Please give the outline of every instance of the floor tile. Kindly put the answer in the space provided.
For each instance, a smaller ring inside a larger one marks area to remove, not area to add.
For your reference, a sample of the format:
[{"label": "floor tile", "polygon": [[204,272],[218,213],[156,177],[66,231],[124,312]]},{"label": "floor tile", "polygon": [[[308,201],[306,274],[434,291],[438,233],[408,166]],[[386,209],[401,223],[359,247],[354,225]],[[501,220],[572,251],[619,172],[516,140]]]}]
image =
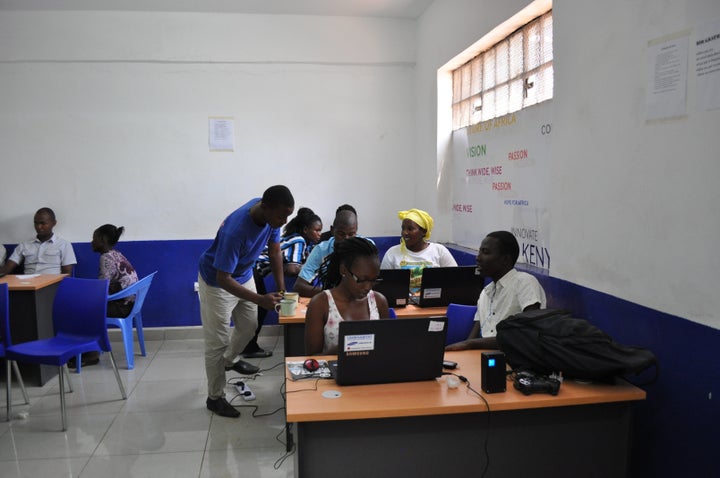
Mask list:
[{"label": "floor tile", "polygon": [[0,461],[46,458],[61,458],[91,456],[115,419],[115,414],[85,415],[75,415],[68,418],[68,431],[62,432],[61,416],[58,408],[57,414],[37,416],[31,415],[25,420],[13,419],[10,430],[0,437]]},{"label": "floor tile", "polygon": [[281,461],[285,454],[284,450],[274,449],[229,449],[221,451],[210,451],[206,453],[200,475],[201,478],[228,478],[232,477],[253,478],[290,478],[294,476],[293,456]]},{"label": "floor tile", "polygon": [[51,477],[78,477],[90,458],[84,457],[82,458],[63,458],[41,459],[32,459],[9,462],[0,462],[0,478],[28,478]]},{"label": "floor tile", "polygon": [[99,455],[124,455],[148,453],[167,453],[197,451],[203,451],[206,445],[212,413],[205,409],[198,408],[194,410],[140,412],[121,413],[116,418],[94,454]]},{"label": "floor tile", "polygon": [[110,478],[162,477],[185,478],[195,478],[199,476],[203,460],[203,451],[193,452],[149,454],[110,456],[93,456],[81,474],[79,478],[94,478],[98,477]]}]

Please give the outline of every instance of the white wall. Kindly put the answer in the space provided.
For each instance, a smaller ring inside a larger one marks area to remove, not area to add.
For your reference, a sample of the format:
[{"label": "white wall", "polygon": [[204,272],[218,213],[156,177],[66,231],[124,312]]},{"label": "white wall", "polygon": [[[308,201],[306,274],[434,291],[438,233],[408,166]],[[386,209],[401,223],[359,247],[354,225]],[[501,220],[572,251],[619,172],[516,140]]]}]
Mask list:
[{"label": "white wall", "polygon": [[[645,121],[646,49],[648,41],[684,30],[691,30],[690,72],[694,71],[694,28],[703,21],[720,18],[720,4],[715,0],[656,1],[652,2],[556,0],[553,7],[554,27],[555,91],[553,109],[551,220],[552,275],[656,309],[720,329],[719,258],[714,246],[720,233],[720,188],[715,184],[720,176],[720,134],[720,110],[706,112],[696,110],[693,74],[689,75],[687,116],[678,120],[649,124]],[[431,146],[436,136],[436,108],[430,96],[435,85],[435,70],[530,2],[485,2],[437,0],[418,23],[418,155],[424,171],[438,159]],[[428,185],[435,177],[428,173],[418,182]],[[449,221],[449,208],[442,208],[441,221]]]},{"label": "white wall", "polygon": [[[127,226],[126,240],[210,238],[225,215],[272,184],[286,183],[295,193],[297,206],[311,206],[329,225],[338,204],[349,202],[359,210],[361,233],[376,235],[398,234],[397,210],[412,207],[412,182],[400,180],[411,167],[414,154],[415,21],[401,20],[269,15],[99,12],[1,12],[0,21],[0,142],[2,146],[2,187],[0,191],[0,242],[17,242],[33,236],[32,215],[41,206],[53,206],[59,218],[57,232],[72,241],[89,241],[94,227],[107,222]],[[235,153],[208,153],[208,116],[234,116],[236,128]]]}]

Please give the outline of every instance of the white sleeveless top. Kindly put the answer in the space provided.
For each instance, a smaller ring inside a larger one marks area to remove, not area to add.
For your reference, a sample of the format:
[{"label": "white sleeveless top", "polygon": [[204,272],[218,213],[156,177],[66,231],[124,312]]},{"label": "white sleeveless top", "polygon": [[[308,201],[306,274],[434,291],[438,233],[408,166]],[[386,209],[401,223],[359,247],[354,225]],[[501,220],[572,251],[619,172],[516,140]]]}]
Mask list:
[{"label": "white sleeveless top", "polygon": [[[337,354],[338,346],[339,323],[344,321],[338,310],[331,293],[329,289],[324,291],[327,297],[329,308],[327,321],[324,327],[324,337],[323,354],[328,355],[332,355]],[[370,290],[367,297],[370,316],[370,320],[379,320],[379,314],[375,298],[374,291]]]}]

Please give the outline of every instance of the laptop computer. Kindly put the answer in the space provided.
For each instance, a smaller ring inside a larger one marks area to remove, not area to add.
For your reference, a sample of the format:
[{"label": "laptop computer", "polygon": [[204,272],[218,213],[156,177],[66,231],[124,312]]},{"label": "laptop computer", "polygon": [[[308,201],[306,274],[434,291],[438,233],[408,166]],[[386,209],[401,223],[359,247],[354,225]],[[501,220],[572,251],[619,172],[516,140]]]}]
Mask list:
[{"label": "laptop computer", "polygon": [[405,307],[409,301],[410,288],[409,287],[411,270],[407,269],[381,269],[379,278],[382,278],[382,282],[376,283],[373,289],[378,292],[382,293],[387,299],[389,306],[394,308]]},{"label": "laptop computer", "polygon": [[372,384],[432,380],[442,375],[445,341],[447,330],[447,317],[416,318],[393,320],[389,319],[358,321],[344,321],[339,324],[338,360],[331,364],[331,372],[338,385],[349,385]]},{"label": "laptop computer", "polygon": [[424,268],[422,272],[422,278],[420,294],[415,298],[419,307],[444,307],[452,303],[467,305],[475,305],[484,285],[484,277],[478,273],[476,266],[462,266],[458,267],[440,267]]}]

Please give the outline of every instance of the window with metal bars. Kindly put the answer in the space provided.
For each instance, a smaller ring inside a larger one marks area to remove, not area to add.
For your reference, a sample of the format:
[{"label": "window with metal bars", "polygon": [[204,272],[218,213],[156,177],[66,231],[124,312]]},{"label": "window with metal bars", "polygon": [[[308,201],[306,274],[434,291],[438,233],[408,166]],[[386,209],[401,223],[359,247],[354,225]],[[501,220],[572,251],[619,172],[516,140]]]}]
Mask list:
[{"label": "window with metal bars", "polygon": [[501,41],[452,72],[453,92],[453,130],[505,115],[553,98],[553,34],[552,11],[550,11],[531,21]]}]

